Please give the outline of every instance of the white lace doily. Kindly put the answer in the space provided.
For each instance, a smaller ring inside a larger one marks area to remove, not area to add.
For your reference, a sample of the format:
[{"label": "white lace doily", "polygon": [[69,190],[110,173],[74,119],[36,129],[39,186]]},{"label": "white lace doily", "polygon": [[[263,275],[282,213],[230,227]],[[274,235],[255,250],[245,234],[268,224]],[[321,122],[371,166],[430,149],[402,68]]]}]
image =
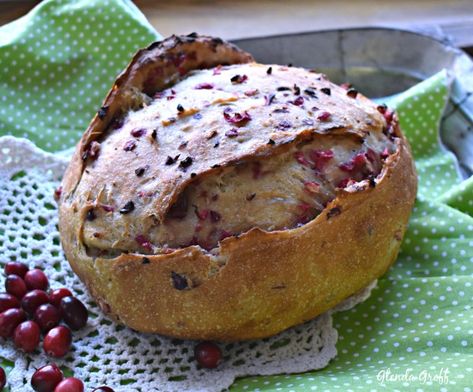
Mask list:
[{"label": "white lace doily", "polygon": [[[57,226],[57,210],[53,195],[67,164],[67,157],[42,151],[26,140],[7,136],[0,139],[0,262],[18,260],[45,270],[52,288],[67,286],[87,305],[91,315],[87,327],[73,334],[73,348],[64,359],[54,360],[46,356],[40,348],[30,356],[18,351],[11,341],[1,341],[0,356],[15,363],[8,380],[12,392],[30,391],[30,378],[35,369],[47,363],[55,362],[62,367],[67,367],[90,388],[106,384],[118,391],[153,391],[174,392],[197,391],[216,392],[228,388],[237,377],[249,375],[266,375],[301,372],[325,367],[336,354],[337,332],[332,325],[331,311],[309,322],[293,328],[269,339],[221,345],[225,360],[217,370],[198,369],[193,358],[193,349],[196,342],[175,340],[156,335],[138,333],[109,320],[92,301],[81,282],[72,272],[62,253]],[[338,306],[334,311],[347,310],[368,297],[376,282]],[[0,283],[3,287],[3,276]]]}]

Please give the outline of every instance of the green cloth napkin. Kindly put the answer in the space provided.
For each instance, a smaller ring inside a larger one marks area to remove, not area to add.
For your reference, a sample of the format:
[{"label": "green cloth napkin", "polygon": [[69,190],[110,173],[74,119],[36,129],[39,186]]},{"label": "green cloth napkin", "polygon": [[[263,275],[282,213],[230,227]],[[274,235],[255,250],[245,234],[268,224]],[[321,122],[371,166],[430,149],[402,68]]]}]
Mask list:
[{"label": "green cloth napkin", "polygon": [[62,150],[75,145],[119,73],[125,68],[136,50],[162,38],[130,0],[46,0],[24,17],[0,28],[0,135],[10,135],[28,138],[41,148],[50,151]]},{"label": "green cloth napkin", "polygon": [[[473,288],[473,178],[462,182],[457,172],[455,157],[439,145],[438,136],[439,123],[448,94],[448,77],[444,71],[390,100],[389,104],[397,108],[402,127],[412,146],[420,179],[418,197],[399,259],[386,276],[382,277],[369,300],[350,311],[336,314],[333,319],[339,332],[338,355],[326,369],[303,374],[244,378],[232,385],[231,391],[269,391],[354,390],[428,390],[471,391],[473,380]],[[42,3],[25,17],[0,29],[0,136],[9,134],[30,139],[45,150],[58,151],[75,145],[117,75],[125,66],[135,51],[160,37],[131,2],[123,0],[83,1],[49,0]]]}]

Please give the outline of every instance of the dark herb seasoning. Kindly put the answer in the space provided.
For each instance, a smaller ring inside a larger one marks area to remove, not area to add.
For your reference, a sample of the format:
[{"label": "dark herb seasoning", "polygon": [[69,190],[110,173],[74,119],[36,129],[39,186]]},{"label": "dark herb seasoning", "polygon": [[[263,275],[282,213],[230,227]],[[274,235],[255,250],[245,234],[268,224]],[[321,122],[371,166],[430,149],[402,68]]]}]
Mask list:
[{"label": "dark herb seasoning", "polygon": [[238,75],[235,75],[230,79],[233,85],[234,84],[239,84],[243,83],[248,79],[247,75],[242,75],[236,74]]},{"label": "dark herb seasoning", "polygon": [[142,264],[148,264],[150,263],[150,259],[146,257],[143,257],[142,260]]},{"label": "dark herb seasoning", "polygon": [[287,113],[289,112],[288,108],[284,107],[280,108],[278,108],[272,111],[275,113]]},{"label": "dark herb seasoning", "polygon": [[331,95],[331,89],[329,88],[321,88],[320,91],[321,91],[325,94],[329,96]]},{"label": "dark herb seasoning", "polygon": [[192,172],[190,176],[192,178],[194,178],[198,175],[196,173]]},{"label": "dark herb seasoning", "polygon": [[179,164],[179,168],[183,169],[184,170],[188,168],[188,167],[192,165],[193,161],[192,157],[188,156],[185,159],[181,160]]},{"label": "dark herb seasoning", "polygon": [[316,98],[317,96],[315,90],[311,88],[306,88],[304,91],[304,93],[310,96],[311,97],[312,97]]},{"label": "dark herb seasoning", "polygon": [[177,110],[179,113],[183,113],[185,111],[184,107],[180,104],[177,105]]},{"label": "dark herb seasoning", "polygon": [[272,67],[269,67],[266,72],[268,74],[266,75],[271,75],[272,73]]},{"label": "dark herb seasoning", "polygon": [[268,143],[266,144],[273,145],[275,144],[275,142],[273,139],[269,139]]},{"label": "dark herb seasoning", "polygon": [[341,208],[339,207],[334,207],[330,209],[327,214],[327,220],[334,217],[339,215],[341,212]]},{"label": "dark herb seasoning", "polygon": [[146,169],[146,167],[142,167],[135,169],[135,172],[136,176],[141,177],[145,173]]},{"label": "dark herb seasoning", "polygon": [[188,288],[188,283],[186,277],[173,271],[172,270],[171,275],[172,283],[174,288],[178,290],[183,290],[187,288]]},{"label": "dark herb seasoning", "polygon": [[300,87],[295,84],[294,85],[294,94],[296,95],[300,95],[300,91],[301,93]]},{"label": "dark herb seasoning", "polygon": [[103,106],[98,110],[97,114],[99,118],[99,119],[103,120],[106,116],[109,107],[107,106]]},{"label": "dark herb seasoning", "polygon": [[248,195],[247,194],[246,199],[248,201],[250,201],[254,199],[256,195],[256,193],[252,193]]},{"label": "dark herb seasoning", "polygon": [[179,154],[174,157],[174,158],[170,156],[168,156],[165,163],[166,165],[170,165],[174,164],[177,160],[179,158],[180,154]]},{"label": "dark herb seasoning", "polygon": [[135,209],[135,206],[133,201],[129,201],[119,210],[120,214],[127,214],[131,212]]},{"label": "dark herb seasoning", "polygon": [[96,215],[93,208],[92,208],[88,210],[86,214],[86,218],[88,221],[92,221],[96,219]]},{"label": "dark herb seasoning", "polygon": [[282,86],[281,86],[276,89],[278,92],[285,91],[290,91],[291,89],[290,87]]},{"label": "dark herb seasoning", "polygon": [[220,38],[212,38],[212,42],[214,45],[218,45],[223,44],[223,40]]}]

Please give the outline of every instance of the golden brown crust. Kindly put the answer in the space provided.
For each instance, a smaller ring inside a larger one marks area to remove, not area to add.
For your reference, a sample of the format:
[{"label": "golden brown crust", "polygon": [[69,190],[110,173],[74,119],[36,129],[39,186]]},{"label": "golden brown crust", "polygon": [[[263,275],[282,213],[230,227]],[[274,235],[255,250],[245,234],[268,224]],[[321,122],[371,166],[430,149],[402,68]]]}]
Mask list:
[{"label": "golden brown crust", "polygon": [[[96,117],[83,138],[64,180],[64,192],[60,206],[60,224],[61,238],[65,253],[73,269],[85,283],[104,310],[128,326],[140,331],[158,333],[181,338],[223,340],[227,341],[267,337],[308,320],[329,309],[382,275],[396,258],[415,197],[417,180],[409,147],[396,122],[393,124],[397,151],[388,157],[374,187],[366,180],[343,191],[313,220],[299,228],[269,232],[254,228],[238,237],[225,238],[215,252],[210,253],[197,246],[190,246],[164,255],[123,254],[106,258],[90,256],[82,239],[83,211],[77,212],[77,204],[65,202],[79,181],[83,169],[80,157],[88,143],[95,137],[98,125]],[[122,103],[111,92],[106,101],[115,110],[122,110]],[[124,75],[131,73],[139,54]],[[250,57],[240,54],[236,57],[242,62]],[[176,289],[175,274],[181,281],[181,286]],[[221,58],[219,62],[232,62]]]}]

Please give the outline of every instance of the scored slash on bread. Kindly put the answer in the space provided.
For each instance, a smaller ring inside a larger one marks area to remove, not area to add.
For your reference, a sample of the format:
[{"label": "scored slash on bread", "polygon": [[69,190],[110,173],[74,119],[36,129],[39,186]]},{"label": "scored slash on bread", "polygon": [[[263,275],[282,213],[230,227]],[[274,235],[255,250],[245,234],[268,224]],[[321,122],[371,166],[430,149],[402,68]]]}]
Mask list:
[{"label": "scored slash on bread", "polygon": [[219,39],[192,34],[184,37],[172,37],[138,52],[113,87],[82,138],[65,175],[59,201],[61,241],[70,264],[105,311],[134,329],[184,338],[226,340],[250,339],[269,336],[309,319],[336,305],[384,273],[397,255],[416,193],[416,177],[408,144],[400,130],[396,116],[384,107],[379,107],[353,89],[338,87],[321,75],[298,68],[254,63],[250,55]]},{"label": "scored slash on bread", "polygon": [[[252,56],[233,45],[217,38],[201,36],[192,34],[187,36],[173,36],[160,42],[153,43],[148,47],[137,52],[124,72],[119,76],[105,99],[103,104],[87,129],[82,138],[73,158],[77,164],[69,166],[62,185],[64,195],[68,195],[73,192],[80,179],[86,163],[77,159],[87,157],[94,141],[100,140],[106,133],[108,128],[115,122],[119,122],[128,111],[138,109],[148,102],[151,98],[147,93],[156,93],[171,85],[188,72],[195,69],[210,68],[225,64],[245,63],[253,60]],[[170,183],[162,197],[163,210],[168,209],[172,199],[172,189],[178,184]],[[157,213],[161,218],[163,213]]]}]

